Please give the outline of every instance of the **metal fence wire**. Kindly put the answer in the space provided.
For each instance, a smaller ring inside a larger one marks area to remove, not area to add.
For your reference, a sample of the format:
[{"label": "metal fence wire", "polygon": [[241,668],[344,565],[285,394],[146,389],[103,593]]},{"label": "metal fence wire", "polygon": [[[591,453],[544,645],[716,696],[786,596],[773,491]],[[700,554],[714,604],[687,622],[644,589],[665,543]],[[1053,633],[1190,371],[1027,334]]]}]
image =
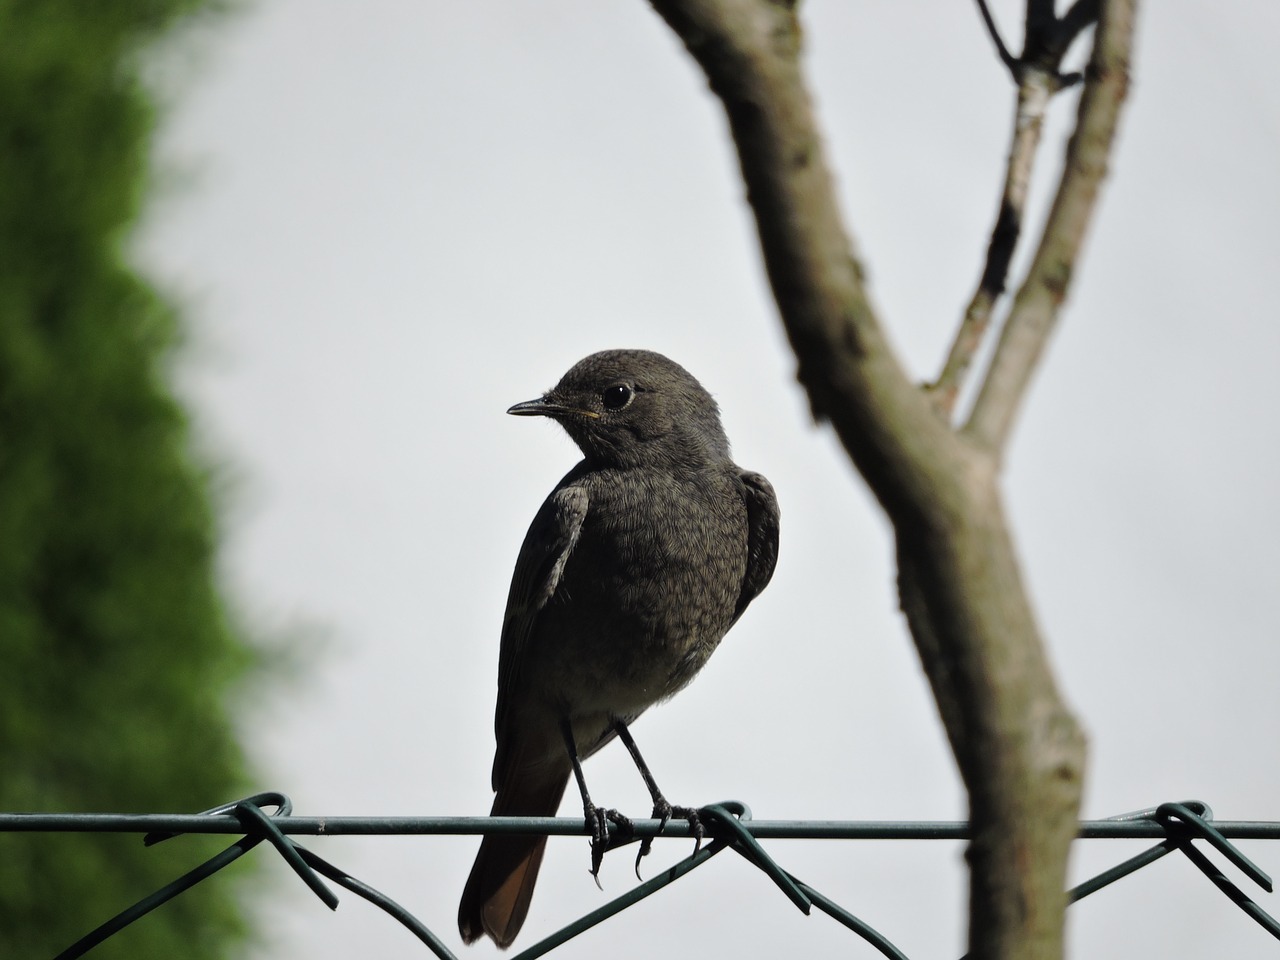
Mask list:
[{"label": "metal fence wire", "polygon": [[[58,954],[55,960],[73,960],[267,840],[325,905],[335,910],[339,901],[326,879],[368,900],[402,924],[442,960],[458,960],[439,937],[401,905],[295,842],[289,835],[472,835],[504,833],[583,836],[587,830],[582,819],[515,817],[295,817],[288,796],[269,791],[192,815],[66,814],[0,813],[0,832],[107,832],[142,833],[148,846],[188,833],[237,835],[238,839],[223,851],[113,917]],[[840,905],[783,869],[761,846],[761,839],[905,839],[964,840],[970,835],[967,822],[887,821],[753,821],[747,805],[727,800],[698,810],[710,841],[693,854],[514,956],[513,960],[533,960],[677,880],[725,850],[731,850],[761,870],[798,909],[808,915],[814,907],[847,927],[887,958],[908,960],[889,939]],[[1212,847],[1251,881],[1271,893],[1272,879],[1230,843],[1230,839],[1280,839],[1280,821],[1214,821],[1210,807],[1201,801],[1183,801],[1080,824],[1080,839],[1157,839],[1159,843],[1069,890],[1072,904],[1174,851],[1179,851],[1242,911],[1280,940],[1280,924],[1223,873],[1194,841]],[[656,836],[693,836],[686,821],[637,820],[619,844]]]}]

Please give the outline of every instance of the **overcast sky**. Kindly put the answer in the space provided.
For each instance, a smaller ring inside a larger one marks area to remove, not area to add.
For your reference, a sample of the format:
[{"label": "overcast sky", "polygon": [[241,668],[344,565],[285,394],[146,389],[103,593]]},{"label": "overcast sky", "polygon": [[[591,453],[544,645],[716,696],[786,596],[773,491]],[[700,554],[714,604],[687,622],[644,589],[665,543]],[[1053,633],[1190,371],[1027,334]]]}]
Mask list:
[{"label": "overcast sky", "polygon": [[[738,462],[771,478],[784,510],[778,574],[689,690],[635,724],[636,738],[672,802],[746,801],[759,818],[958,819],[966,812],[953,762],[897,606],[887,525],[826,428],[813,426],[767,289],[722,116],[683,50],[642,0],[444,3],[427,0],[260,0],[183,42],[169,59],[157,191],[138,244],[143,263],[184,306],[189,338],[175,371],[206,454],[222,467],[227,588],[252,625],[295,642],[291,683],[259,691],[247,728],[261,787],[286,791],[303,815],[458,815],[487,813],[499,627],[512,564],[529,520],[578,453],[553,423],[505,417],[509,404],[536,396],[582,355],[610,346],[655,348],[689,368],[717,396]],[[1020,419],[1004,478],[1019,548],[1062,685],[1092,739],[1084,815],[1097,818],[1177,799],[1203,798],[1222,819],[1280,819],[1275,741],[1280,725],[1280,461],[1276,265],[1280,258],[1280,7],[1270,0],[1147,3],[1118,154],[1060,326]],[[810,72],[846,212],[891,337],[914,376],[933,377],[979,272],[1002,172],[1013,94],[971,3],[812,0],[805,6]],[[560,957],[875,955],[828,917],[800,915],[766,879],[730,854],[557,952]],[[770,842],[781,864],[878,927],[914,960],[962,954],[966,879],[957,843]],[[1276,943],[1177,856],[1071,909],[1072,956],[1273,957]],[[307,840],[308,846],[399,901],[467,956],[495,956],[491,944],[462,948],[454,919],[476,838]],[[428,951],[391,920],[348,893],[332,915],[276,863],[255,903],[269,938],[253,957],[418,957]],[[628,853],[606,860],[603,896],[589,879],[586,839],[552,840],[520,948],[633,885]],[[611,746],[585,767],[596,800],[645,816],[649,800],[624,751]],[[1129,856],[1141,843],[1078,844],[1075,879]],[[1038,184],[1043,192],[1061,157],[1064,124],[1050,130]],[[1280,871],[1280,843],[1240,844],[1266,868]],[[662,841],[646,873],[689,853],[685,842]],[[1016,48],[1018,5],[994,7]],[[1070,118],[1075,98],[1061,97],[1053,116]]]}]

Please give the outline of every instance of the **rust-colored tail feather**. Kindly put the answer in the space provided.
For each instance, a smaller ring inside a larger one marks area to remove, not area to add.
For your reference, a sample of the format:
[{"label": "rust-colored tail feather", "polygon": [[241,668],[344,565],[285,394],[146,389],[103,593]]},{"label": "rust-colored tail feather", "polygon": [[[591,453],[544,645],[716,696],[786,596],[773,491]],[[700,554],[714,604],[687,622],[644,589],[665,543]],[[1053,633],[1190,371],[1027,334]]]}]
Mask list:
[{"label": "rust-colored tail feather", "polygon": [[[462,895],[458,916],[459,930],[464,942],[471,943],[487,933],[501,949],[509,947],[519,932],[526,917],[547,841],[545,836],[504,835],[484,837]],[[567,763],[530,774],[526,769],[521,777],[511,777],[498,789],[490,816],[555,816],[567,785],[570,771]]]}]

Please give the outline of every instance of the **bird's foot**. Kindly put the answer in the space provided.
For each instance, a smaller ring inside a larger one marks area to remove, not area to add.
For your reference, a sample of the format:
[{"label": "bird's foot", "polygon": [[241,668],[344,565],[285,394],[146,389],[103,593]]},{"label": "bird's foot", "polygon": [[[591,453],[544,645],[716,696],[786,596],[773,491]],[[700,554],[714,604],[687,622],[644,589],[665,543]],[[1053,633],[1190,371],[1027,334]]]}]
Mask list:
[{"label": "bird's foot", "polygon": [[[602,889],[598,874],[606,851],[612,847],[629,841],[634,833],[632,821],[615,809],[603,809],[592,804],[585,810],[587,827],[591,832],[591,874],[598,888]],[[618,827],[621,835],[616,841],[611,838],[608,826],[610,821]]]},{"label": "bird's foot", "polygon": [[[694,856],[698,853],[705,834],[704,828],[697,808],[672,805],[660,796],[655,802],[651,818],[660,820],[659,833],[672,818],[687,820],[695,838]],[[635,871],[638,879],[643,879],[640,875],[640,864],[643,858],[649,854],[652,846],[653,838],[647,837],[642,840],[635,863]]]}]

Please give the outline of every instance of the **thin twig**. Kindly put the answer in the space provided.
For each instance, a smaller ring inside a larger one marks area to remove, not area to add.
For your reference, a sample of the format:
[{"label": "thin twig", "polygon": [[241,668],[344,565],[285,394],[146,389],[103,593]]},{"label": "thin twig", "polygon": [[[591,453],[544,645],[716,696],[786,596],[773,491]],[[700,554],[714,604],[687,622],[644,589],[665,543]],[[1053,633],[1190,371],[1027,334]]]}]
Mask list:
[{"label": "thin twig", "polygon": [[1018,409],[1065,298],[1113,148],[1120,111],[1128,89],[1136,0],[1111,0],[1105,6],[1081,99],[1076,130],[1070,141],[1058,190],[1028,276],[1019,290],[964,432],[989,450],[1000,451],[1006,443]]},{"label": "thin twig", "polygon": [[1000,60],[1008,68],[1016,83],[1019,78],[1020,63],[1009,51],[1002,38],[993,17],[985,0],[976,0],[982,18],[988,32],[996,48]]},{"label": "thin twig", "polygon": [[967,374],[988,330],[994,306],[1005,289],[1009,268],[1021,233],[1030,180],[1042,133],[1044,117],[1051,97],[1057,86],[1054,76],[1039,70],[1023,71],[1018,95],[1003,188],[981,278],[962,319],[941,373],[928,389],[939,411],[948,419],[952,416]]},{"label": "thin twig", "polygon": [[1019,86],[1014,125],[1002,193],[980,281],[967,307],[938,378],[926,388],[940,414],[950,422],[974,360],[988,333],[996,304],[1005,290],[1008,274],[1025,218],[1026,196],[1041,137],[1044,117],[1052,95],[1083,80],[1080,73],[1061,74],[1061,61],[1078,34],[1098,19],[1100,0],[1077,0],[1061,19],[1056,18],[1051,0],[1027,0],[1023,56],[1014,59],[1004,45],[985,0],[977,0],[980,12],[1002,61],[1009,67]]}]

